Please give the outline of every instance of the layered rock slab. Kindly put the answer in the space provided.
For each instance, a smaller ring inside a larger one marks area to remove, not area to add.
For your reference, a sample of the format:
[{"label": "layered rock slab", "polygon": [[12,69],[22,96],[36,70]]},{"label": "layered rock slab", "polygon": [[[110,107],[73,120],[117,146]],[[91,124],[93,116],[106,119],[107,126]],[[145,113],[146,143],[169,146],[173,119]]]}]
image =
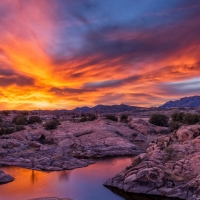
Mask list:
[{"label": "layered rock slab", "polygon": [[[16,166],[40,170],[46,170],[51,171],[55,170],[72,169],[80,167],[84,167],[95,162],[93,159],[111,156],[137,155],[144,152],[150,141],[147,135],[143,134],[144,130],[148,129],[150,125],[142,124],[144,122],[140,122],[143,128],[139,133],[139,130],[133,130],[133,124],[140,124],[137,122],[133,122],[130,129],[130,124],[118,123],[107,120],[97,120],[92,122],[74,123],[62,122],[60,126],[56,130],[48,131],[38,124],[33,130],[29,125],[25,130],[13,133],[9,135],[4,135],[0,137],[0,165]],[[41,141],[40,139],[42,135],[45,139]]]},{"label": "layered rock slab", "polygon": [[116,187],[125,191],[136,193],[140,193],[164,196],[171,197],[176,197],[181,199],[194,200],[200,200],[200,125],[194,125],[192,126],[183,126],[178,130],[173,133],[166,136],[160,137],[158,139],[151,142],[146,152],[135,157],[132,162],[132,165],[128,167],[114,177],[106,181],[105,185],[110,186]]},{"label": "layered rock slab", "polygon": [[0,184],[2,184],[10,182],[14,180],[15,179],[11,176],[7,174],[5,174],[1,169],[0,171]]}]

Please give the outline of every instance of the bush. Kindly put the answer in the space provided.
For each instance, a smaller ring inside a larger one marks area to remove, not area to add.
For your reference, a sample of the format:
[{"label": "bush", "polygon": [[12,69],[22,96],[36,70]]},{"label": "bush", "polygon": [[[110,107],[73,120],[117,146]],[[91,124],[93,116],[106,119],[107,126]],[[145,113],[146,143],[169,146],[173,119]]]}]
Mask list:
[{"label": "bush", "polygon": [[42,121],[39,116],[30,116],[29,120],[28,121],[29,124],[37,123],[41,123]]},{"label": "bush", "polygon": [[85,115],[87,114],[82,114],[82,118],[81,116],[80,122],[93,121],[97,119],[97,116],[94,114],[89,114]]},{"label": "bush", "polygon": [[56,120],[52,120],[47,122],[44,124],[45,129],[48,130],[56,129],[59,124],[58,123]]},{"label": "bush", "polygon": [[87,118],[86,117],[82,117],[80,120],[80,122],[86,122],[87,120]]},{"label": "bush", "polygon": [[90,121],[93,121],[97,119],[97,116],[94,114],[88,114],[87,118],[89,122]]},{"label": "bush", "polygon": [[191,125],[198,123],[199,121],[200,116],[198,114],[194,114],[189,113],[185,114],[183,121],[184,124]]},{"label": "bush", "polygon": [[29,112],[27,111],[21,111],[21,114],[27,116],[25,115],[29,115]]},{"label": "bush", "polygon": [[44,144],[44,143],[46,139],[45,135],[43,134],[42,134],[39,139],[39,142],[43,144]]},{"label": "bush", "polygon": [[185,115],[183,112],[176,112],[178,113],[173,113],[171,116],[172,121],[177,122],[183,122]]},{"label": "bush", "polygon": [[106,119],[107,119],[118,122],[118,118],[116,116],[112,115],[106,115]]},{"label": "bush", "polygon": [[26,119],[23,117],[18,117],[15,122],[16,125],[26,125],[27,123]]},{"label": "bush", "polygon": [[25,130],[25,127],[22,125],[17,125],[15,128],[16,132],[17,131]]},{"label": "bush", "polygon": [[16,124],[16,121],[20,118],[19,122],[20,121],[23,121],[20,119],[24,119],[24,120],[27,124],[27,120],[25,116],[23,115],[19,115],[15,116],[12,120],[12,123],[18,125],[25,125],[23,124]]},{"label": "bush", "polygon": [[121,114],[120,121],[123,122],[127,123],[128,121],[128,115],[123,114],[122,116]]},{"label": "bush", "polygon": [[181,127],[182,123],[175,121],[170,121],[169,125],[170,129],[170,131],[173,131],[179,129]]},{"label": "bush", "polygon": [[1,119],[0,117],[0,123],[4,122],[3,121],[2,117]]},{"label": "bush", "polygon": [[10,127],[8,128],[4,128],[4,134],[10,134],[14,132],[15,132],[15,128],[14,127]]},{"label": "bush", "polygon": [[0,125],[0,136],[4,134],[10,134],[17,131],[16,127],[13,127],[15,126],[11,123],[9,122],[1,122]]},{"label": "bush", "polygon": [[3,110],[2,113],[3,115],[8,116],[10,112],[11,111],[5,110]]},{"label": "bush", "polygon": [[169,118],[165,115],[161,114],[154,114],[150,117],[149,121],[150,123],[158,126],[167,127],[168,125]]}]

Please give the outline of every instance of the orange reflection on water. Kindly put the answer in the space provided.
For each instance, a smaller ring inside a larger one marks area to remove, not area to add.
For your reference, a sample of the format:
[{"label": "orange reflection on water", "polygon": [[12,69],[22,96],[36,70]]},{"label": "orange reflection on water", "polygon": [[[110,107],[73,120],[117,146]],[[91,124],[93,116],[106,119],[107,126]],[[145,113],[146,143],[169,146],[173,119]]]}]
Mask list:
[{"label": "orange reflection on water", "polygon": [[115,159],[101,160],[96,163],[84,168],[80,168],[72,170],[66,170],[55,172],[45,172],[26,169],[21,168],[17,167],[3,167],[2,169],[5,173],[9,174],[15,178],[15,181],[0,186],[0,200],[22,200],[39,197],[52,196],[63,197],[61,198],[67,197],[78,200],[94,199],[98,200],[100,194],[104,196],[110,200],[116,200],[121,198],[111,192],[106,188],[102,185],[105,181],[121,171],[130,164],[131,160],[130,158],[113,158]]}]

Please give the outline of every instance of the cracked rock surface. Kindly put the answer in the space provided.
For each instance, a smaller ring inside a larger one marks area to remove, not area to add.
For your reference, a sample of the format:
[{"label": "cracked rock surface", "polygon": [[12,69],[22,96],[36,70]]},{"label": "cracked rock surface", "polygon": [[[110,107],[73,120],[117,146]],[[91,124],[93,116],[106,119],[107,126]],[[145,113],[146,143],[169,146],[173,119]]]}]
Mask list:
[{"label": "cracked rock surface", "polygon": [[[6,135],[0,136],[0,165],[12,166],[16,166],[38,170],[54,171],[78,168],[87,166],[90,164],[94,163],[96,158],[119,156],[133,156],[145,152],[150,140],[149,137],[150,134],[157,134],[167,130],[164,128],[159,128],[142,120],[132,120],[129,124],[111,121],[109,120],[97,120],[90,122],[78,123],[62,122],[58,128],[50,131],[45,130],[40,123],[33,126],[27,126],[25,130]],[[43,139],[41,142],[41,137],[43,134]]]},{"label": "cracked rock surface", "polygon": [[181,199],[194,200],[200,200],[200,125],[192,125],[190,126],[183,126],[173,133],[163,136],[159,137],[151,142],[146,152],[139,155],[133,158],[132,164],[125,169],[114,177],[106,181],[105,186],[111,186],[116,187],[125,191],[136,193],[140,193],[164,196],[171,197],[176,197]]}]

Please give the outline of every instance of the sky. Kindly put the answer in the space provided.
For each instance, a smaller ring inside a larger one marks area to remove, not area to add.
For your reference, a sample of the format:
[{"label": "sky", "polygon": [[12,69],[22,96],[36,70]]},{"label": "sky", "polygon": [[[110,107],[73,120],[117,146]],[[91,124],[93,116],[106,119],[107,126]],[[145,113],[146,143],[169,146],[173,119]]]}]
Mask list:
[{"label": "sky", "polygon": [[161,105],[167,101],[177,99],[186,96],[200,95],[200,0],[194,0],[106,0],[0,0],[0,110],[11,109],[70,109],[82,106],[93,106],[97,104],[113,105],[122,103],[131,105],[148,107]]}]

